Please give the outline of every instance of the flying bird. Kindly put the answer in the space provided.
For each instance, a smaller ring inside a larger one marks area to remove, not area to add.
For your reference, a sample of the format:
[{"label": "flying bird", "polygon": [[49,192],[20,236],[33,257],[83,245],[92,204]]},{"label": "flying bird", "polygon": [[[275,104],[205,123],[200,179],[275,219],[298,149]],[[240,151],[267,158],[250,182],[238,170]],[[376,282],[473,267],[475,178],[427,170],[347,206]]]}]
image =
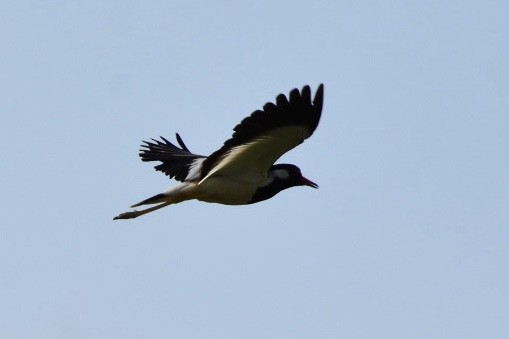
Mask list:
[{"label": "flying bird", "polygon": [[122,213],[113,219],[131,219],[170,205],[194,199],[206,202],[234,205],[243,205],[255,203],[271,198],[281,191],[294,186],[307,186],[318,188],[317,184],[305,178],[298,167],[292,164],[274,164],[282,155],[300,144],[312,135],[319,122],[323,105],[324,87],[321,83],[312,99],[310,86],[304,86],[301,91],[295,89],[291,90],[288,97],[283,94],[277,95],[275,103],[270,102],[264,105],[262,110],[257,110],[235,127],[232,137],[226,141],[222,147],[207,157],[192,153],[184,143],[180,135],[176,133],[177,146],[163,137],[159,140],[143,141],[139,155],[144,162],[160,162],[155,169],[181,182],[168,190],[135,204],[131,208],[146,205],[156,205],[149,208]]}]

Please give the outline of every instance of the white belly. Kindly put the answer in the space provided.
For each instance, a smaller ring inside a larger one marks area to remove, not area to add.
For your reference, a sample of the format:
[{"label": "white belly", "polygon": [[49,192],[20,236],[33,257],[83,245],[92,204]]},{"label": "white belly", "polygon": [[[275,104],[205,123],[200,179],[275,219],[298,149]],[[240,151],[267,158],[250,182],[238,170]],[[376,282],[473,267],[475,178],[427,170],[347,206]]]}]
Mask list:
[{"label": "white belly", "polygon": [[221,176],[213,176],[215,177],[210,177],[200,183],[197,190],[197,200],[214,203],[217,203],[229,205],[241,205],[250,203],[252,196],[260,185],[259,183],[248,182],[241,182],[229,180]]}]

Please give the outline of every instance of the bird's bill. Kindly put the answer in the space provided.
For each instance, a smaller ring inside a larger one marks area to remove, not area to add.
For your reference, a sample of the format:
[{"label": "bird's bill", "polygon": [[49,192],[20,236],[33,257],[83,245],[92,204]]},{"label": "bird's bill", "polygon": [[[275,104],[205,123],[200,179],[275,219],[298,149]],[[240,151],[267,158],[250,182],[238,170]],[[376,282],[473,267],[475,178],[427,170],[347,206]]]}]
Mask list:
[{"label": "bird's bill", "polygon": [[315,183],[308,179],[304,177],[301,177],[301,185],[309,186],[317,189],[319,186]]}]

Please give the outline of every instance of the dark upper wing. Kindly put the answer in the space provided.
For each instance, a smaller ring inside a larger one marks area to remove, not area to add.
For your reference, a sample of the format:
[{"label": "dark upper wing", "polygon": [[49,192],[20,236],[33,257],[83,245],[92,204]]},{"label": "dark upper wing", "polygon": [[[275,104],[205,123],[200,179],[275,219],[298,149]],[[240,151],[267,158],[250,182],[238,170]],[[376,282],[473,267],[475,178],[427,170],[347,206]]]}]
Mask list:
[{"label": "dark upper wing", "polygon": [[171,178],[181,181],[184,181],[195,166],[199,166],[202,162],[197,160],[203,160],[204,156],[191,153],[182,140],[177,132],[176,138],[180,148],[161,136],[162,141],[152,139],[153,142],[145,141],[141,146],[139,155],[144,162],[159,161],[162,163],[154,167],[157,171],[161,171]]},{"label": "dark upper wing", "polygon": [[220,149],[210,155],[202,164],[201,178],[214,174],[227,174],[232,175],[232,171],[245,175],[264,176],[275,161],[282,155],[299,144],[312,135],[319,122],[323,104],[323,98],[324,86],[320,84],[313,99],[311,97],[311,91],[309,86],[304,86],[301,91],[294,89],[289,93],[289,99],[283,94],[278,95],[275,103],[268,103],[264,105],[263,110],[257,110],[235,127],[233,135]]}]

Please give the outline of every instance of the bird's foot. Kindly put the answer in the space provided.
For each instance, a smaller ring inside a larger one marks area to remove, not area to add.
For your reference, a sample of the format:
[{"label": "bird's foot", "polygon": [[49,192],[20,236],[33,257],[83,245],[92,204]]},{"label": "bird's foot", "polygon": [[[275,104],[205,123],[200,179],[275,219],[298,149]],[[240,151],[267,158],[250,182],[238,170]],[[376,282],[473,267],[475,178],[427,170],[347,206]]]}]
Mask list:
[{"label": "bird's foot", "polygon": [[113,218],[113,220],[122,219],[130,219],[138,217],[140,215],[139,211],[133,210],[135,211],[133,211],[122,213],[117,216]]}]

